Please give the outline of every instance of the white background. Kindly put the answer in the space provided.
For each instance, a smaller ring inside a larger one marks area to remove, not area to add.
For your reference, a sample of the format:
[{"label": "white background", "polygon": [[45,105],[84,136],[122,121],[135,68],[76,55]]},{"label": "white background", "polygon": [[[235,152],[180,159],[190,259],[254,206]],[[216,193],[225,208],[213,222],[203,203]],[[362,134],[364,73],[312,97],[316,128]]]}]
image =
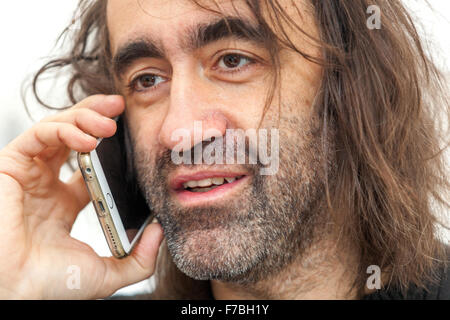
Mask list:
[{"label": "white background", "polygon": [[[14,0],[14,1],[0,1],[0,40],[1,46],[0,73],[0,149],[6,144],[30,126],[32,122],[25,112],[20,93],[23,81],[47,61],[50,55],[57,54],[59,49],[54,47],[55,41],[60,33],[70,22],[78,0]],[[438,62],[448,73],[450,62],[450,0],[429,0],[435,11],[433,12],[428,8],[423,0],[407,0],[416,16],[424,23],[426,38],[431,44]],[[80,215],[74,227],[72,235],[89,244],[101,255],[110,255],[109,251],[92,207],[89,205]],[[121,293],[129,293],[150,290],[151,283],[142,282],[134,286],[123,289]],[[46,111],[30,100],[30,108],[34,117],[38,119],[45,115]],[[66,100],[57,100],[65,94],[61,91],[51,98],[57,105],[66,105]],[[59,88],[63,91],[64,85],[60,83]]]}]

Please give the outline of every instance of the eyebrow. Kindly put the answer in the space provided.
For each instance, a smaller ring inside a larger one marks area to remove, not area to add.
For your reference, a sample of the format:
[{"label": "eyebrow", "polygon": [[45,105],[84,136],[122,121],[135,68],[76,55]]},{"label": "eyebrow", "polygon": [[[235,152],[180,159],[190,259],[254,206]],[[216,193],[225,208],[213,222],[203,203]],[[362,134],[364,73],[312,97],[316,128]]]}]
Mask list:
[{"label": "eyebrow", "polygon": [[[194,27],[188,29],[186,40],[181,42],[181,49],[190,52],[222,39],[233,37],[243,40],[249,41],[263,46],[268,39],[269,33],[259,25],[256,25],[242,18],[234,17],[224,17],[207,23],[200,24]],[[119,48],[113,59],[113,70],[119,78],[133,62],[141,58],[155,58],[160,59],[166,56],[164,48],[160,42],[148,37],[142,37],[130,41]]]}]

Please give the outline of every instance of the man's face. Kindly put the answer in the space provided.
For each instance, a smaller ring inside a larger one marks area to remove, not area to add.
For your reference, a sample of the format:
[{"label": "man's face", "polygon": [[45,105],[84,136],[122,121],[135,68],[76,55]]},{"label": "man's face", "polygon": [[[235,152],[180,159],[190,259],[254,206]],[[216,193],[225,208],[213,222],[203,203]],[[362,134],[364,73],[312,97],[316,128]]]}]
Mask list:
[{"label": "man's face", "polygon": [[[256,281],[286,265],[303,249],[311,244],[312,234],[319,220],[320,214],[316,207],[323,194],[323,182],[318,121],[312,112],[312,105],[320,83],[321,69],[289,50],[280,51],[281,73],[280,84],[260,126],[268,93],[272,85],[274,71],[268,50],[256,19],[244,1],[219,1],[221,14],[214,13],[198,6],[187,0],[165,1],[109,0],[107,12],[111,46],[118,86],[127,103],[126,113],[134,150],[133,155],[139,181],[149,204],[162,224],[169,249],[177,266],[189,276],[199,279],[214,279],[247,282]],[[185,151],[215,136],[225,136],[227,129],[263,129],[277,128],[279,133],[279,168],[274,175],[260,175],[261,164],[174,164],[170,152],[175,148]],[[298,4],[302,14],[301,19],[289,0],[284,5],[301,26],[314,36],[317,32],[311,18],[311,9],[304,3]],[[307,44],[306,40],[288,29],[293,40],[300,49],[312,55],[318,55],[318,50]],[[181,130],[191,134],[190,139],[181,143],[173,135]],[[223,21],[223,14],[230,20],[233,33],[229,34]],[[217,9],[211,1],[204,1],[204,5]],[[194,133],[200,122],[202,134]]]}]

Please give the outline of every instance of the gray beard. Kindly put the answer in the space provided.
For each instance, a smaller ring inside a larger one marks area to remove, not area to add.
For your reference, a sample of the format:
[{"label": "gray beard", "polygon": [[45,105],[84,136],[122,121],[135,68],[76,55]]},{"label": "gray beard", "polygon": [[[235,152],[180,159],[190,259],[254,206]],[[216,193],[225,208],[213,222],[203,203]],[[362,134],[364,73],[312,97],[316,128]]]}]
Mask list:
[{"label": "gray beard", "polygon": [[214,206],[191,209],[181,208],[170,198],[166,175],[177,166],[171,162],[170,150],[166,150],[158,157],[147,150],[140,150],[139,145],[132,143],[133,157],[139,183],[150,208],[154,211],[163,228],[169,251],[177,267],[188,276],[197,280],[220,280],[245,285],[253,284],[281,271],[315,243],[316,236],[326,223],[327,217],[322,207],[325,190],[324,160],[332,168],[332,153],[324,156],[321,148],[322,144],[317,122],[305,122],[291,117],[286,121],[286,131],[280,129],[280,165],[277,174],[270,176],[259,175],[260,165],[238,165],[251,174],[251,181],[245,190],[223,206]]}]

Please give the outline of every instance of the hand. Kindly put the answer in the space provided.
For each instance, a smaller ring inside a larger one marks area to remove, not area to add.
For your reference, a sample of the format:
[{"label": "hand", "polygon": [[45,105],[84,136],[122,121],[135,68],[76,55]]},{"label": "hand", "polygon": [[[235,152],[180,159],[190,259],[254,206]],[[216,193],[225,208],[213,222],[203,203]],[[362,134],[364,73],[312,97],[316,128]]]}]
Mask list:
[{"label": "hand", "polygon": [[[124,107],[123,97],[96,95],[87,98],[71,108],[56,115],[46,118],[18,137],[0,151],[0,298],[25,299],[90,299],[107,297],[122,287],[150,277],[153,273],[158,249],[162,239],[162,230],[160,224],[149,224],[131,255],[123,259],[99,256],[87,245],[71,237],[70,231],[77,215],[89,203],[89,197],[81,174],[78,170],[66,184],[59,180],[60,169],[67,159],[71,149],[80,152],[91,152],[96,146],[96,137],[110,137],[116,132],[116,123],[111,118],[123,113]],[[79,289],[73,289],[68,283],[71,266],[76,266],[80,276]]]}]

